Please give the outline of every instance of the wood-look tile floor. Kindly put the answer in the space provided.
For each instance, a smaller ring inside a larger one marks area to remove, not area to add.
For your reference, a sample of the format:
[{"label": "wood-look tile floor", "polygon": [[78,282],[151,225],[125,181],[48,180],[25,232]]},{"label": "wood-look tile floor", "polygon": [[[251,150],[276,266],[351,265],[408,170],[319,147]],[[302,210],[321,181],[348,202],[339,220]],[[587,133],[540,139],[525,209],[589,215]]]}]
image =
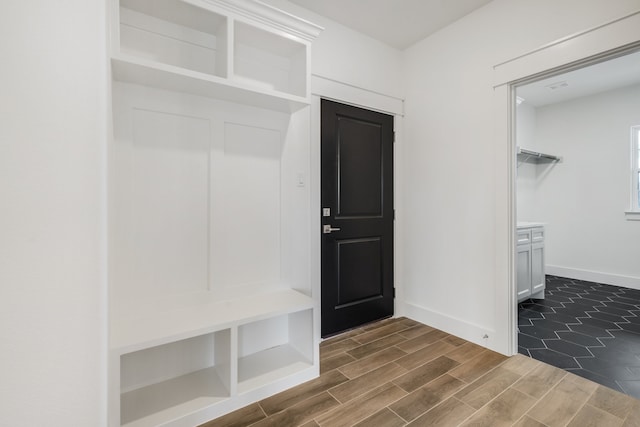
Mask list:
[{"label": "wood-look tile floor", "polygon": [[396,318],[375,323],[323,341],[320,348],[322,374],[318,378],[202,425],[202,427],[289,426],[317,427],[350,426],[366,427],[437,426],[517,426],[521,427],[554,426],[583,427],[587,426],[622,427],[640,426],[640,401],[636,399],[560,369],[519,354],[509,358],[410,319]]}]

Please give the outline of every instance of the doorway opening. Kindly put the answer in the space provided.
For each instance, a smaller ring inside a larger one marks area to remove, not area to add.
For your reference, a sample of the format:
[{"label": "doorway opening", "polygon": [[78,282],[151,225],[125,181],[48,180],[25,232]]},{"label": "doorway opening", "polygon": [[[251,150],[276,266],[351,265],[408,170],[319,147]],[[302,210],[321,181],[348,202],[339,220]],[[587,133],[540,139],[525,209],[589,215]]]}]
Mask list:
[{"label": "doorway opening", "polygon": [[640,166],[640,154],[633,145],[632,130],[640,121],[640,53],[637,48],[605,58],[578,69],[568,68],[543,77],[514,84],[514,124],[516,187],[515,192],[517,220],[516,245],[517,342],[518,352],[566,370],[632,396],[640,397],[640,271],[635,255],[640,249],[640,224],[634,221],[634,195],[638,190],[634,174]]}]

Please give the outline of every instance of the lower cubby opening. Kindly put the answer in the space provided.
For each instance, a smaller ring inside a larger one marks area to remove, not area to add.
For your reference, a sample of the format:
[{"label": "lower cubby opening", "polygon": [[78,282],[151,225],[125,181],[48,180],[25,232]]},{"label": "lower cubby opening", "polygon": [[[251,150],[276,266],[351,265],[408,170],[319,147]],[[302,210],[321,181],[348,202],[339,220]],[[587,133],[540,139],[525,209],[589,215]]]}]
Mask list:
[{"label": "lower cubby opening", "polygon": [[313,366],[313,345],[312,310],[308,309],[238,326],[238,393],[242,394],[254,390],[303,371]]},{"label": "lower cubby opening", "polygon": [[230,397],[231,369],[231,330],[227,329],[122,355],[120,359],[121,390],[120,399],[121,425],[132,426],[154,426],[180,417],[185,414],[206,408]]}]

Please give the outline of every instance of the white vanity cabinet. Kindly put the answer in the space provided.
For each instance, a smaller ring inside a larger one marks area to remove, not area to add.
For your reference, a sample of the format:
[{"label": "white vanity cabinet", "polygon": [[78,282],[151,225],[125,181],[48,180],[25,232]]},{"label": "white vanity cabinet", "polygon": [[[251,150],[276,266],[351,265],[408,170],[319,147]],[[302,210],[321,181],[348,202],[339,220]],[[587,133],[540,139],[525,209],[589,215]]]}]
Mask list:
[{"label": "white vanity cabinet", "polygon": [[539,299],[544,299],[545,279],[545,270],[544,251],[545,229],[542,224],[534,223],[519,223],[517,229],[517,298],[519,302],[528,298]]}]

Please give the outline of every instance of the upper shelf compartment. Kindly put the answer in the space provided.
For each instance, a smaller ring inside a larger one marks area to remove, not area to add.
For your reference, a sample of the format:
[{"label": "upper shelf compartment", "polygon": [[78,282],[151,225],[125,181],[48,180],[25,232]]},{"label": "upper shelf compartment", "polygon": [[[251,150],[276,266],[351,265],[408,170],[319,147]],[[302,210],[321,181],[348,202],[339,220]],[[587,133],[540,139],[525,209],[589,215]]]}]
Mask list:
[{"label": "upper shelf compartment", "polygon": [[306,98],[307,86],[307,45],[290,39],[285,38],[242,22],[235,22],[234,29],[234,64],[233,73],[236,81],[263,88]]},{"label": "upper shelf compartment", "polygon": [[120,0],[119,15],[120,53],[137,58],[221,77],[227,77],[227,41],[227,18],[217,13],[177,0]]},{"label": "upper shelf compartment", "polygon": [[309,63],[311,42],[320,32],[322,28],[255,0],[114,0],[113,50],[112,59],[113,78],[117,80],[226,100],[288,112],[297,110],[309,104]]}]

